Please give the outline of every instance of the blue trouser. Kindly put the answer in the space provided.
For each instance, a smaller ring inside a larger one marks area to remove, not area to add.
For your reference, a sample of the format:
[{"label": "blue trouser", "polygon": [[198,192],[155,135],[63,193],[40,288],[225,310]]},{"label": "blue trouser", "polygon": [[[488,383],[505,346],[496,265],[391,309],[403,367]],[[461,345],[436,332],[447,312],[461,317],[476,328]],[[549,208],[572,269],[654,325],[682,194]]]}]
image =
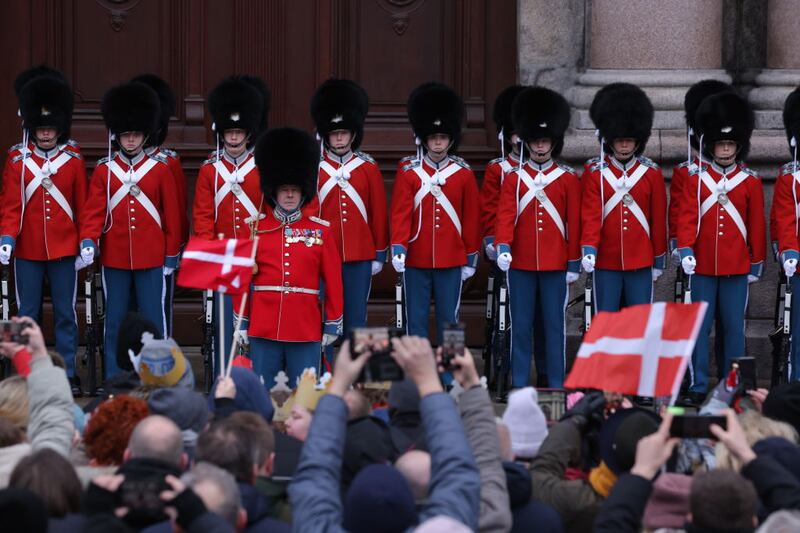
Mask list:
[{"label": "blue trouser", "polygon": [[165,336],[169,337],[173,337],[173,305],[175,285],[175,279],[176,273],[174,272],[168,276],[165,276],[165,286],[164,309],[166,320],[166,329]]},{"label": "blue trouser", "polygon": [[271,389],[275,384],[275,376],[282,370],[286,370],[290,387],[294,388],[297,380],[306,368],[314,368],[318,373],[320,360],[320,342],[288,342],[278,341],[257,337],[250,337],[250,354],[253,364],[254,372],[261,377],[267,389]]},{"label": "blue trouser", "polygon": [[367,326],[367,303],[370,293],[372,276],[371,271],[371,261],[343,262],[342,271],[344,306],[343,330],[345,337],[354,328]]},{"label": "blue trouser", "polygon": [[51,261],[35,261],[16,258],[14,264],[16,292],[20,316],[29,316],[40,324],[45,275],[49,282],[54,313],[55,331],[55,349],[65,360],[67,375],[71,377],[75,376],[75,362],[78,339],[78,328],[75,307],[77,275],[75,269],[75,255]]},{"label": "blue trouser", "polygon": [[[223,294],[224,331],[224,358],[227,365],[233,339],[233,331],[235,327],[233,304],[232,296]],[[213,318],[214,322],[213,357],[211,362],[212,376],[216,376],[219,372],[218,365],[220,360],[220,356],[219,352],[220,348],[220,329],[221,323],[219,319],[219,303],[220,293],[214,291],[213,300]]]},{"label": "blue trouser", "polygon": [[404,288],[406,303],[406,314],[407,334],[428,338],[430,306],[431,296],[434,300],[437,338],[441,342],[442,334],[445,324],[458,322],[461,288],[462,284],[460,267],[435,269],[406,268],[404,275]]},{"label": "blue trouser", "polygon": [[[800,275],[795,274],[791,279],[793,296],[792,300],[791,321],[791,330],[792,334],[791,349],[789,361],[789,381],[795,381],[800,380],[800,333],[795,338],[795,332],[800,332],[800,303],[797,301],[800,300]],[[794,342],[797,338],[798,342]]]},{"label": "blue trouser", "polygon": [[691,277],[692,302],[704,301],[709,304],[697,339],[692,357],[690,392],[706,393],[708,389],[709,339],[715,316],[719,311],[719,321],[722,325],[723,340],[721,350],[717,350],[716,357],[718,378],[722,378],[728,371],[733,360],[745,356],[745,342],[744,321],[748,298],[748,290],[747,275],[721,276],[711,276],[696,274]]},{"label": "blue trouser", "polygon": [[[541,319],[544,348],[544,358],[550,387],[559,388],[563,385],[565,369],[565,309],[567,294],[566,271],[525,271],[511,268],[508,273],[508,284],[510,296],[512,386],[516,388],[528,386],[531,367],[531,358],[534,346],[533,341],[534,325],[537,311],[541,310]],[[536,366],[537,375],[543,367]]]},{"label": "blue trouser", "polygon": [[545,382],[550,388],[547,377],[546,348],[545,343],[544,324],[543,313],[540,300],[537,298],[535,312],[533,320],[533,356],[537,374],[536,385],[540,388]]},{"label": "blue trouser", "polygon": [[622,305],[623,297],[626,306],[651,303],[653,283],[651,266],[639,269],[624,271],[596,269],[593,274],[594,299],[595,303],[595,312],[605,311],[618,312]]},{"label": "blue trouser", "polygon": [[103,285],[106,304],[106,314],[104,338],[105,350],[105,380],[114,376],[120,372],[116,362],[117,352],[117,339],[120,327],[129,309],[131,294],[131,286],[134,289],[139,312],[156,326],[159,334],[163,336],[166,326],[166,318],[164,312],[165,282],[163,268],[159,266],[153,268],[132,270],[102,267]]}]

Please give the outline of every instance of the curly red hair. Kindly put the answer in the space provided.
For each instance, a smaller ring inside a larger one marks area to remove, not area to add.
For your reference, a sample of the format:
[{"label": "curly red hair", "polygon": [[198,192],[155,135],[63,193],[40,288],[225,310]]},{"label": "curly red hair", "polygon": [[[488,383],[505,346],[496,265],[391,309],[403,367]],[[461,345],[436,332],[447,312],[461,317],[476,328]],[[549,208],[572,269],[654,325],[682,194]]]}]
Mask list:
[{"label": "curly red hair", "polygon": [[131,434],[136,425],[149,414],[148,407],[144,400],[125,395],[113,397],[99,405],[94,411],[84,432],[84,440],[86,447],[87,455],[99,465],[120,465],[123,461],[123,453],[127,446]]}]

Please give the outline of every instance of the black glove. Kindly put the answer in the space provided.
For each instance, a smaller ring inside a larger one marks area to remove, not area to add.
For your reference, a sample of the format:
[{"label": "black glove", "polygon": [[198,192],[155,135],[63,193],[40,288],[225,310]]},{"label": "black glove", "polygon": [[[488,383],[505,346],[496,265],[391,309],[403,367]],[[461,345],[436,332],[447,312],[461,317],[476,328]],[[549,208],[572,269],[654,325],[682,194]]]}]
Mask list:
[{"label": "black glove", "polygon": [[178,511],[177,522],[185,531],[189,526],[194,520],[207,512],[207,508],[202,500],[192,489],[188,487],[168,503]]},{"label": "black glove", "polygon": [[603,393],[596,391],[592,391],[587,394],[576,403],[561,419],[561,421],[569,419],[573,421],[580,429],[584,434],[588,429],[596,424],[598,426],[602,424],[603,420],[603,414],[606,403]]}]

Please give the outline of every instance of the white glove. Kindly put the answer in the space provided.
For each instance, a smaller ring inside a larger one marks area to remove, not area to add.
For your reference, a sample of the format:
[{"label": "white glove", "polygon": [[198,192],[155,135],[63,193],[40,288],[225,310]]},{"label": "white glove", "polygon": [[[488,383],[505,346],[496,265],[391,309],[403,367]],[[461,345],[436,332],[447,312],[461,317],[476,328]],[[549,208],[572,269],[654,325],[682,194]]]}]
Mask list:
[{"label": "white glove", "polygon": [[337,335],[325,333],[324,335],[323,333],[322,343],[322,347],[326,347],[334,343],[338,337]]},{"label": "white glove", "polygon": [[596,258],[594,254],[587,254],[583,256],[581,263],[583,270],[589,273],[593,273],[595,266]]},{"label": "white glove", "polygon": [[759,280],[759,277],[751,274],[748,274],[747,279],[748,284],[756,282]]},{"label": "white glove", "polygon": [[163,272],[164,276],[168,276],[174,273],[175,269],[176,268],[164,266],[163,268]]},{"label": "white glove", "polygon": [[686,275],[693,275],[697,264],[694,256],[687,256],[682,259],[681,265]]},{"label": "white glove", "polygon": [[75,259],[74,268],[76,272],[79,271],[88,266],[79,255]]},{"label": "white glove", "polygon": [[579,273],[567,271],[566,274],[566,280],[567,284],[571,284],[573,283],[579,279]]},{"label": "white glove", "polygon": [[671,253],[671,258],[672,262],[676,267],[681,265],[681,259],[679,250],[676,247]]},{"label": "white glove", "polygon": [[783,264],[784,271],[787,277],[792,277],[795,273],[797,269],[798,260],[793,258],[791,259],[787,259]]},{"label": "white glove", "polygon": [[663,270],[654,268],[652,270],[652,278],[653,282],[657,281],[661,276],[663,274]]},{"label": "white glove", "polygon": [[0,245],[0,263],[4,265],[8,265],[9,264],[12,252],[12,247],[8,244]]},{"label": "white glove", "polygon": [[372,261],[371,264],[371,275],[373,276],[381,272],[383,268],[384,264],[383,262],[379,261]]},{"label": "white glove", "polygon": [[234,337],[234,341],[237,341],[240,345],[244,345],[249,344],[249,339],[247,330],[242,330],[240,329],[236,334]]},{"label": "white glove", "polygon": [[497,256],[497,265],[502,271],[506,272],[510,267],[510,265],[513,259],[511,254],[507,252],[503,252]]},{"label": "white glove", "polygon": [[461,281],[465,281],[474,275],[476,271],[475,267],[466,266],[462,266],[461,269]]},{"label": "white glove", "polygon": [[396,272],[401,273],[405,271],[405,264],[406,254],[403,253],[392,256],[392,265]]},{"label": "white glove", "polygon": [[94,259],[95,252],[93,247],[88,247],[88,246],[81,249],[80,255],[82,259],[86,265],[90,265],[93,263]]},{"label": "white glove", "polygon": [[495,248],[493,243],[488,243],[485,247],[485,253],[488,259],[494,262],[497,258],[497,252]]}]

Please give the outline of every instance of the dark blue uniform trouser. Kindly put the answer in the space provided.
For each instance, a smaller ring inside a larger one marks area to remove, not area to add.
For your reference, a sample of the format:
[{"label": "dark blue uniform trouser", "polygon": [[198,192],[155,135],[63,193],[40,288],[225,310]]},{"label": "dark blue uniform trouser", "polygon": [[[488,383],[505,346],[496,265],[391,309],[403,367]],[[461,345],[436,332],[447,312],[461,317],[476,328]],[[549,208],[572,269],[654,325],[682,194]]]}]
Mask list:
[{"label": "dark blue uniform trouser", "polygon": [[[536,312],[540,311],[541,330],[543,335],[544,356],[549,387],[560,388],[563,384],[565,369],[565,310],[567,295],[566,271],[528,271],[511,268],[508,273],[508,284],[510,296],[512,375],[512,384],[514,388],[528,386],[531,367],[531,357],[534,350],[534,324],[537,319]],[[537,361],[537,375],[542,368]]]},{"label": "dark blue uniform trouser", "polygon": [[367,304],[371,288],[371,265],[372,261],[362,261],[347,262],[342,264],[343,297],[344,309],[343,326],[344,336],[348,335],[351,329],[366,326],[367,320]]},{"label": "dark blue uniform trouser", "polygon": [[405,293],[407,334],[427,338],[431,298],[434,298],[437,337],[440,344],[445,323],[457,323],[458,319],[462,283],[460,267],[435,269],[406,268],[404,275],[404,289]]},{"label": "dark blue uniform trouser", "polygon": [[46,276],[49,282],[54,312],[56,350],[65,360],[67,375],[72,378],[75,374],[75,362],[78,339],[78,329],[75,308],[77,275],[75,269],[75,255],[51,261],[35,261],[15,258],[14,265],[15,287],[20,316],[28,316],[40,324],[41,316],[44,280]]},{"label": "dark blue uniform trouser", "polygon": [[317,373],[320,360],[320,342],[288,342],[278,341],[257,337],[250,337],[250,351],[254,372],[261,377],[266,388],[271,389],[276,383],[274,379],[280,370],[286,370],[289,379],[288,386],[292,388],[296,388],[296,381],[306,368],[314,368]]},{"label": "dark blue uniform trouser", "polygon": [[619,311],[624,297],[626,306],[651,303],[653,286],[652,277],[652,267],[648,267],[639,269],[624,271],[596,269],[593,274],[595,312],[606,311],[614,312]]},{"label": "dark blue uniform trouser", "polygon": [[745,342],[744,321],[748,298],[748,290],[747,275],[721,276],[711,276],[696,274],[691,277],[692,302],[706,301],[709,305],[701,327],[692,357],[690,392],[706,393],[708,389],[709,341],[712,323],[718,310],[718,321],[722,326],[723,341],[716,354],[718,375],[720,379],[728,372],[732,361],[745,355]]},{"label": "dark blue uniform trouser", "polygon": [[166,326],[166,319],[164,311],[165,283],[162,267],[132,270],[102,267],[103,285],[106,307],[106,316],[104,337],[105,351],[105,378],[111,378],[120,372],[116,363],[117,349],[117,340],[119,329],[129,309],[131,293],[131,287],[133,287],[138,305],[138,311],[155,325],[159,334],[163,336]]},{"label": "dark blue uniform trouser", "polygon": [[796,274],[791,279],[791,284],[793,295],[792,301],[791,322],[791,347],[789,363],[789,379],[792,381],[800,380],[800,328],[800,293],[800,275]]}]

